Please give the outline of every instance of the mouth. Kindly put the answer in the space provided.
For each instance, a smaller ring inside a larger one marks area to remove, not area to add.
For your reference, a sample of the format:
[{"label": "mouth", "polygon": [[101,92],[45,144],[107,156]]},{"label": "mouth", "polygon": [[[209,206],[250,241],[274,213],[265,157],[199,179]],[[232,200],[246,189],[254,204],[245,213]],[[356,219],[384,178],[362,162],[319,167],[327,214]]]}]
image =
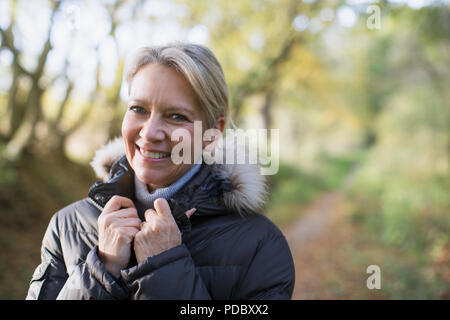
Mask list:
[{"label": "mouth", "polygon": [[152,151],[145,149],[142,148],[137,145],[136,146],[141,156],[146,160],[157,160],[161,161],[169,158],[171,154],[169,153],[171,152],[164,152],[156,151],[152,150]]}]

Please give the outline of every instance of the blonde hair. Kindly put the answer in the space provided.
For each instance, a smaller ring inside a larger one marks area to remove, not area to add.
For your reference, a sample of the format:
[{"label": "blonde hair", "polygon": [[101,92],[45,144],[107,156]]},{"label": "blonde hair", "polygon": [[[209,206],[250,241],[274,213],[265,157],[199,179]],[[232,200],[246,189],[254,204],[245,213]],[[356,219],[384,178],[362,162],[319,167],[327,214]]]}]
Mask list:
[{"label": "blonde hair", "polygon": [[179,42],[175,42],[162,46],[153,46],[140,48],[129,57],[125,71],[125,77],[128,87],[128,91],[130,91],[131,81],[138,71],[144,66],[150,63],[157,63],[178,70],[186,79],[192,87],[206,115],[208,127],[212,127],[220,116],[224,116],[227,120],[229,105],[228,90],[223,71],[219,62],[212,51],[206,47],[201,45]]}]

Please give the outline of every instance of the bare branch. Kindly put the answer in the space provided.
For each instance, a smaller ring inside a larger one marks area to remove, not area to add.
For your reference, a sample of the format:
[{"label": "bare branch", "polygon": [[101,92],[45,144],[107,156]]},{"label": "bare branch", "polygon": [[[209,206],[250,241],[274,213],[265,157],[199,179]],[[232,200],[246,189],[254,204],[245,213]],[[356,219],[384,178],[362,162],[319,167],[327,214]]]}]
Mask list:
[{"label": "bare branch", "polygon": [[73,90],[74,85],[73,82],[69,82],[69,84],[66,90],[65,95],[59,107],[57,116],[54,121],[58,128],[60,123],[65,110],[68,103],[68,101]]},{"label": "bare branch", "polygon": [[55,1],[52,2],[53,6],[50,21],[50,22],[47,33],[46,41],[44,45],[44,47],[38,60],[38,64],[35,71],[33,73],[33,77],[37,82],[39,79],[42,75],[47,59],[48,55],[52,48],[51,40],[50,39],[51,33],[53,26],[55,14],[62,2],[62,1],[53,2]]},{"label": "bare branch", "polygon": [[12,29],[12,24],[10,24],[10,26],[5,30],[4,30],[0,28],[0,33],[2,36],[2,42],[1,47],[6,48],[10,50],[14,58],[13,61],[14,66],[17,68],[20,74],[24,74],[30,76],[32,76],[32,74],[21,66],[18,58],[20,54],[20,52],[14,45]]}]

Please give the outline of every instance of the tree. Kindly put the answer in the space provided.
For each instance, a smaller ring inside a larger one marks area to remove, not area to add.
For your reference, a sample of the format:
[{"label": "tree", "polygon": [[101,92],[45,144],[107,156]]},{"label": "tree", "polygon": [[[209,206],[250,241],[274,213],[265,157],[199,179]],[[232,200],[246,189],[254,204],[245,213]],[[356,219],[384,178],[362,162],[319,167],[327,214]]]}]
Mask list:
[{"label": "tree", "polygon": [[[23,1],[15,0],[11,2],[10,11],[11,20],[7,28],[0,28],[1,42],[0,50],[9,50],[13,57],[11,67],[12,80],[7,98],[6,115],[1,132],[1,140],[7,143],[3,155],[7,159],[14,160],[18,158],[24,150],[36,143],[36,126],[39,124],[47,129],[45,148],[51,148],[54,152],[64,155],[64,147],[66,139],[75,131],[83,125],[96,108],[105,108],[105,112],[110,112],[115,115],[110,128],[111,134],[116,134],[117,120],[122,115],[117,115],[120,104],[120,90],[123,74],[123,58],[118,54],[119,50],[116,32],[119,23],[116,13],[119,8],[125,5],[125,1],[118,0],[104,6],[107,13],[110,26],[109,36],[114,40],[116,53],[119,59],[117,71],[111,87],[103,87],[100,82],[101,67],[99,53],[99,47],[104,39],[100,39],[95,43],[92,51],[96,58],[95,82],[94,87],[88,99],[78,108],[82,111],[75,118],[71,119],[70,125],[63,125],[65,114],[69,107],[74,89],[77,85],[76,80],[68,74],[71,63],[69,56],[71,49],[66,50],[64,66],[50,81],[46,70],[48,59],[54,48],[52,34],[56,32],[55,19],[68,19],[67,14],[78,7],[63,6],[70,3],[66,1],[51,0],[45,3],[50,11],[48,26],[41,52],[34,58],[37,62],[35,68],[31,70],[23,65],[23,57],[29,53],[15,44],[23,35],[15,31],[17,26],[17,20],[23,9]],[[46,93],[52,90],[54,85],[58,81],[65,83],[63,95],[56,108],[55,117],[46,117],[43,111],[45,107],[43,103]],[[66,36],[70,39],[69,44],[75,40],[78,30],[74,25]],[[135,1],[132,5],[134,9],[128,19],[133,20],[138,12],[137,8],[141,5],[142,1]],[[29,87],[20,84],[26,81],[30,83]],[[99,103],[102,99],[106,103]]]},{"label": "tree", "polygon": [[[296,47],[302,47],[320,37],[321,32],[310,33],[306,30],[297,31],[293,26],[293,20],[301,14],[313,17],[319,14],[320,10],[326,7],[331,8],[337,7],[341,1],[316,1],[312,3],[303,3],[299,1],[286,0],[282,1],[243,1],[239,2],[221,1],[200,2],[190,1],[189,6],[191,10],[190,14],[185,20],[185,26],[190,27],[195,23],[203,23],[208,27],[210,35],[209,45],[214,49],[223,65],[230,89],[232,115],[237,123],[243,117],[243,106],[247,98],[258,94],[264,97],[262,113],[266,128],[270,128],[272,124],[272,109],[275,103],[279,84],[284,75],[285,65],[291,65],[292,54]],[[249,61],[248,66],[238,66],[241,60]]]}]

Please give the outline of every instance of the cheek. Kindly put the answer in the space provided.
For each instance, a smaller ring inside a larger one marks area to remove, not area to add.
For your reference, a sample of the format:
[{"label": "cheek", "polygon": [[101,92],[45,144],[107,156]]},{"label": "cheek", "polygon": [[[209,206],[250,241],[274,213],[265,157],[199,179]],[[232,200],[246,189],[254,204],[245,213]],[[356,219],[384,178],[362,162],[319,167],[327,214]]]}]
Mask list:
[{"label": "cheek", "polygon": [[[169,140],[171,140],[170,145],[172,150],[178,145],[177,151],[178,150],[180,156],[185,156],[184,150],[190,150],[191,157],[193,161],[194,153],[194,148],[195,144],[194,139],[194,129],[193,125],[185,125],[181,127],[178,127],[170,132]],[[182,129],[183,131],[177,133],[178,138],[171,141],[172,133],[177,129]],[[179,167],[183,167],[185,163],[177,164],[171,163],[175,166]],[[183,149],[179,149],[181,146]]]},{"label": "cheek", "polygon": [[128,118],[126,114],[122,122],[121,132],[123,137],[125,138],[126,134],[127,136],[128,128],[128,122],[127,118]]},{"label": "cheek", "polygon": [[133,142],[135,137],[137,130],[138,132],[138,126],[135,121],[132,121],[131,117],[126,115],[125,116],[122,123],[122,127],[121,129],[122,135],[126,142],[127,142],[128,139],[132,139]]},{"label": "cheek", "polygon": [[137,135],[139,131],[139,129],[135,122],[131,120],[129,116],[125,116],[123,121],[122,124],[121,131],[122,135],[125,145],[126,153],[129,161],[132,159],[128,158],[133,154],[134,154],[134,143]]},{"label": "cheek", "polygon": [[193,151],[194,143],[195,143],[194,140],[195,139],[194,132],[194,127],[190,125],[186,126],[184,126],[183,129],[184,130],[183,134],[178,140],[174,141],[172,141],[172,146],[173,146],[183,141],[187,141],[184,143],[188,143],[191,147]]}]

